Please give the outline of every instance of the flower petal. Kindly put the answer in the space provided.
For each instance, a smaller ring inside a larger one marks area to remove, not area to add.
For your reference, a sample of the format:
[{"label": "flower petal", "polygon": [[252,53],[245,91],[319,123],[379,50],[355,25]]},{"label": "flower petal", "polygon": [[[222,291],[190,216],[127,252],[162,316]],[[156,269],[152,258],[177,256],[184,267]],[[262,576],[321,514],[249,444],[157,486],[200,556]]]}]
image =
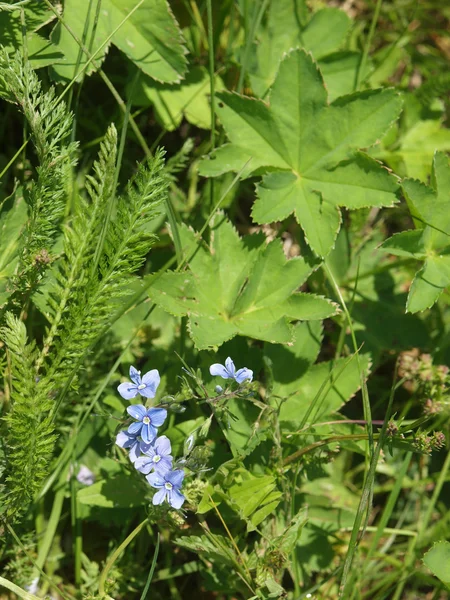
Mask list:
[{"label": "flower petal", "polygon": [[142,427],[142,422],[133,422],[135,423],[131,423],[127,430],[128,432],[129,433],[135,436],[141,431]]},{"label": "flower petal", "polygon": [[166,477],[166,481],[170,482],[175,487],[181,487],[183,480],[185,476],[185,472],[182,470],[176,470],[170,472],[166,474],[165,479]]},{"label": "flower petal", "polygon": [[140,373],[134,366],[130,366],[129,374],[132,381],[133,382],[138,386],[142,383]]},{"label": "flower petal", "polygon": [[135,397],[138,393],[137,387],[135,384],[128,382],[124,382],[117,387],[117,389],[120,395],[125,399],[130,400]]},{"label": "flower petal", "polygon": [[143,424],[143,426],[141,432],[141,436],[144,442],[144,443],[149,444],[156,438],[157,434],[157,430],[153,425],[149,423],[150,424]]},{"label": "flower petal", "polygon": [[146,416],[147,412],[146,408],[142,405],[138,404],[136,405],[132,405],[128,407],[127,406],[127,411],[130,416],[139,421],[143,421],[141,420]]},{"label": "flower petal", "polygon": [[134,444],[130,449],[129,455],[130,461],[134,464],[137,459],[141,456],[140,445],[140,443],[136,439]]},{"label": "flower petal", "polygon": [[156,472],[162,476],[165,476],[166,473],[172,469],[172,464],[173,458],[172,456],[168,456],[166,457],[162,457],[160,461],[157,463],[153,463],[155,472]]},{"label": "flower petal", "polygon": [[240,384],[241,383],[246,380],[252,381],[253,377],[253,371],[244,367],[240,369],[236,372],[235,377],[236,382]]},{"label": "flower petal", "polygon": [[140,390],[140,394],[148,398],[153,398],[160,383],[160,376],[158,370],[154,369],[145,374],[142,378],[142,383],[146,385],[146,389]]},{"label": "flower petal", "polygon": [[141,453],[147,456],[153,457],[155,453],[154,448],[154,440],[150,443],[146,443],[142,441],[140,443],[140,449]]},{"label": "flower petal", "polygon": [[185,500],[185,496],[178,491],[178,490],[174,488],[169,493],[169,503],[171,507],[176,509],[180,509],[183,504]]},{"label": "flower petal", "polygon": [[153,497],[153,505],[159,505],[163,503],[168,492],[165,488],[161,488]]},{"label": "flower petal", "polygon": [[135,468],[140,472],[145,474],[149,474],[152,469],[153,471],[154,464],[151,458],[147,457],[148,456],[144,456],[137,459],[134,464]]},{"label": "flower petal", "polygon": [[231,378],[227,370],[223,365],[216,363],[212,365],[211,365],[209,371],[210,369],[210,374],[213,376],[219,376],[225,379]]},{"label": "flower petal", "polygon": [[123,430],[117,434],[115,444],[122,448],[127,448],[131,447],[136,440],[136,436],[130,434]]},{"label": "flower petal", "polygon": [[149,475],[145,476],[149,484],[153,487],[158,488],[163,487],[165,483],[165,479],[159,474],[155,472],[154,472]]},{"label": "flower petal", "polygon": [[162,456],[166,456],[170,454],[171,452],[171,445],[170,441],[167,437],[167,436],[164,435],[159,437],[155,440],[155,450],[156,448],[158,454]]},{"label": "flower petal", "polygon": [[167,416],[167,410],[162,408],[150,408],[147,414],[150,418],[151,422],[153,426],[157,427],[161,426],[164,422]]},{"label": "flower petal", "polygon": [[233,360],[229,357],[228,357],[225,362],[225,366],[230,375],[230,377],[234,378],[235,372],[235,366]]}]

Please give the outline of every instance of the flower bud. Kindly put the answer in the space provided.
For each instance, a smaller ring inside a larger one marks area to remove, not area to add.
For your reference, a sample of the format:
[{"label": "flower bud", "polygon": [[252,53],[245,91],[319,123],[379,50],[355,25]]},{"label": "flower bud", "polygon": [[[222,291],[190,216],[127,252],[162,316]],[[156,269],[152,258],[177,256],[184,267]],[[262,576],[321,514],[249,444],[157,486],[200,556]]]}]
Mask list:
[{"label": "flower bud", "polygon": [[185,440],[184,445],[184,455],[188,455],[190,453],[193,448],[195,444],[195,438],[194,434],[192,434]]},{"label": "flower bud", "polygon": [[168,409],[172,412],[177,413],[175,414],[180,414],[184,412],[185,412],[186,408],[184,405],[177,403],[173,403],[168,406]]},{"label": "flower bud", "polygon": [[215,387],[215,391],[218,395],[219,394],[223,392],[223,388],[219,385],[216,385]]}]

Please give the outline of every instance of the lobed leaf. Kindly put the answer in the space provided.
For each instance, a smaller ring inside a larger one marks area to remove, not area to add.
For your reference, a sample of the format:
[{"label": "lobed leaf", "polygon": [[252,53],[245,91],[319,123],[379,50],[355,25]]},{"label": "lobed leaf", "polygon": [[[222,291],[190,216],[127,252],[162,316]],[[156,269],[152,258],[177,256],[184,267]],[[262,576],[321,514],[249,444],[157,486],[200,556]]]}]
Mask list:
[{"label": "lobed leaf", "polygon": [[194,252],[198,242],[193,231],[183,226],[180,232],[184,250],[187,255],[194,254],[185,273],[166,273],[153,282],[149,292],[150,298],[161,307],[177,316],[187,315],[189,330],[197,348],[202,349],[221,344],[236,335],[247,336],[276,343],[286,343],[292,340],[291,321],[322,319],[336,313],[336,308],[330,301],[320,297],[296,292],[314,269],[301,257],[287,260],[278,239],[265,246],[260,236],[239,237],[229,221],[220,216],[215,221],[209,249],[201,246]]},{"label": "lobed leaf", "polygon": [[242,171],[242,178],[263,170],[268,171],[257,188],[257,198],[251,214],[257,223],[266,223],[283,219],[293,213],[303,229],[309,245],[319,256],[325,256],[333,246],[341,223],[339,207],[358,208],[366,206],[390,206],[396,201],[398,190],[397,179],[370,157],[358,151],[374,144],[389,128],[398,116],[401,108],[401,98],[394,90],[386,89],[362,92],[343,97],[328,106],[327,95],[321,75],[311,56],[300,50],[291,52],[282,62],[270,93],[270,104],[227,92],[220,92],[217,112],[232,143],[218,149],[200,163],[200,173],[206,176],[215,176],[230,171]]},{"label": "lobed leaf", "polygon": [[431,307],[437,300],[441,294],[450,284],[450,212],[448,208],[448,199],[450,192],[450,167],[447,156],[441,152],[435,152],[432,171],[431,183],[430,187],[417,180],[407,179],[403,181],[402,186],[416,229],[395,235],[382,244],[381,249],[393,254],[410,256],[424,261],[422,267],[416,274],[410,289],[406,307],[407,311],[414,313]]}]

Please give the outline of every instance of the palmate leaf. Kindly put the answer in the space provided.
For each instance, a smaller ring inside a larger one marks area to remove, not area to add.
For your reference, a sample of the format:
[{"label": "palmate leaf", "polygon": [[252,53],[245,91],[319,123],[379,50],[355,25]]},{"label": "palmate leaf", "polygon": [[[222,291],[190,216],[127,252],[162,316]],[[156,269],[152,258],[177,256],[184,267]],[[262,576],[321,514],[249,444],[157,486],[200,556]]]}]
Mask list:
[{"label": "palmate leaf", "polygon": [[311,56],[301,50],[291,52],[282,62],[270,94],[270,104],[226,92],[220,93],[217,111],[231,142],[219,148],[200,164],[200,173],[207,176],[217,176],[230,171],[240,171],[243,177],[266,171],[257,189],[258,196],[253,208],[253,219],[260,224],[284,219],[293,212],[304,231],[309,245],[319,256],[325,256],[333,246],[341,221],[339,206],[358,208],[366,206],[391,206],[396,200],[398,186],[396,178],[374,160],[358,150],[374,144],[387,130],[398,116],[401,108],[401,99],[395,91],[390,89],[368,91],[345,96],[328,106],[327,95],[321,75]]},{"label": "palmate leaf", "polygon": [[[278,0],[271,4],[268,10],[266,22],[261,25],[253,51],[249,71],[249,77],[252,90],[258,97],[264,98],[274,81],[281,60],[284,54],[294,48],[302,48],[310,52],[319,63],[329,93],[332,98],[353,91],[356,70],[360,61],[360,54],[355,52],[335,52],[341,48],[351,26],[351,20],[344,11],[334,8],[325,8],[314,13],[307,24],[303,27],[298,4],[295,0]],[[327,76],[323,70],[323,66],[327,70]]]},{"label": "palmate leaf", "polygon": [[441,152],[436,152],[432,167],[431,186],[427,186],[418,180],[406,179],[401,184],[417,229],[403,232],[394,235],[382,245],[381,249],[395,255],[413,258],[424,261],[421,269],[417,272],[410,289],[406,307],[407,311],[414,313],[431,307],[437,300],[440,295],[450,284],[450,167],[447,156]]},{"label": "palmate leaf", "polygon": [[324,298],[310,294],[295,292],[315,268],[300,257],[286,260],[280,241],[276,240],[267,245],[262,236],[248,236],[241,239],[229,221],[219,214],[212,229],[210,247],[199,246],[195,232],[185,227],[181,227],[180,234],[185,255],[192,256],[188,270],[182,273],[167,272],[152,283],[149,293],[150,299],[173,315],[189,317],[188,326],[196,347],[200,349],[218,346],[238,334],[275,343],[289,343],[292,339],[292,329],[290,322],[294,320],[313,320],[322,319],[336,313],[336,306]]}]

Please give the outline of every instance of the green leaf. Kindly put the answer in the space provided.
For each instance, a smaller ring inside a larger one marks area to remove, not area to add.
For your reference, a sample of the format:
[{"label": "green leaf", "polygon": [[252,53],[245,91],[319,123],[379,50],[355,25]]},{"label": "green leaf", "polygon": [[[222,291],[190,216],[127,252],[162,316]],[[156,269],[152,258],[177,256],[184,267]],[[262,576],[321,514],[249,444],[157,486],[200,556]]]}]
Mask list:
[{"label": "green leaf", "polygon": [[[76,35],[90,52],[94,54],[97,65],[101,65],[106,55],[110,43],[114,44],[139,68],[146,74],[159,81],[178,83],[186,71],[186,52],[180,30],[165,0],[145,0],[124,23],[124,20],[138,4],[137,0],[102,0],[99,18],[94,31],[96,4],[90,0],[65,0],[63,17]],[[72,36],[62,25],[58,24],[52,34],[52,39],[63,53],[66,60],[54,65],[54,69],[59,79],[68,80],[73,78],[86,63],[88,59]],[[97,50],[115,30],[113,37],[97,54]],[[92,73],[95,68],[92,62],[87,69],[87,74]]]},{"label": "green leaf", "polygon": [[443,127],[441,121],[437,120],[423,120],[414,124],[399,141],[400,147],[394,151],[392,150],[377,152],[374,154],[385,161],[400,174],[404,174],[410,177],[414,177],[426,182],[430,174],[430,165],[432,162],[435,151],[450,151],[450,130]]},{"label": "green leaf", "polygon": [[127,508],[145,505],[145,497],[142,490],[142,486],[137,483],[126,473],[122,473],[106,480],[100,481],[79,490],[77,495],[78,501],[82,504],[107,508]]},{"label": "green leaf", "polygon": [[[361,53],[350,51],[344,51],[331,54],[318,62],[328,93],[330,103],[340,96],[352,93],[355,88],[355,83],[361,60]],[[364,80],[370,71],[370,61],[366,61],[366,65],[361,75]]]},{"label": "green leaf", "polygon": [[431,307],[437,300],[441,294],[450,284],[450,206],[449,202],[450,188],[450,167],[447,156],[441,152],[436,152],[434,157],[431,181],[431,185],[427,186],[421,182],[411,179],[404,180],[402,186],[409,208],[417,229],[411,232],[404,232],[401,237],[395,236],[384,243],[382,249],[398,255],[400,244],[404,251],[408,250],[413,256],[424,260],[422,268],[417,272],[410,289],[407,302],[407,311],[414,313]]},{"label": "green leaf", "polygon": [[248,471],[240,470],[238,477],[240,481],[229,488],[229,495],[232,501],[231,505],[239,514],[241,518],[248,521],[255,527],[265,519],[278,505],[282,495],[276,488],[275,478],[269,475],[260,477],[252,476]]},{"label": "green leaf", "polygon": [[282,535],[279,536],[273,540],[273,543],[276,548],[288,556],[294,550],[303,528],[307,522],[308,511],[306,507],[299,510],[299,511],[293,518],[291,522]]},{"label": "green leaf", "polygon": [[295,0],[279,0],[275,3],[271,3],[266,22],[262,27],[257,37],[258,41],[254,48],[249,73],[250,81],[253,91],[260,97],[264,97],[273,83],[281,60],[284,54],[296,47],[301,47],[311,52],[316,60],[320,59],[337,50],[343,42],[348,32],[351,22],[345,12],[334,8],[325,8],[315,13],[304,29],[300,24],[301,20],[296,13],[297,9]]},{"label": "green leaf", "polygon": [[23,198],[17,197],[13,205],[8,211],[3,210],[0,217],[0,308],[6,301],[6,300],[12,292],[7,290],[7,284],[8,280],[13,274],[17,265],[20,248],[21,234],[26,225],[27,215],[27,206]]},{"label": "green leaf", "polygon": [[187,315],[189,330],[197,348],[202,349],[221,344],[238,334],[275,343],[289,343],[292,339],[291,321],[322,319],[336,313],[336,307],[329,301],[321,297],[296,292],[314,268],[300,257],[287,260],[278,240],[265,244],[261,236],[248,236],[241,239],[230,223],[221,215],[217,215],[209,247],[199,246],[194,232],[184,226],[179,229],[185,256],[194,255],[189,263],[189,270],[183,273],[166,273],[154,281],[149,291],[150,299],[174,315]]},{"label": "green leaf", "polygon": [[433,574],[445,584],[450,589],[450,542],[446,541],[441,541],[434,544],[432,548],[424,555],[423,560],[424,564],[431,570]]},{"label": "green leaf", "polygon": [[[204,67],[193,67],[186,76],[182,83],[176,85],[162,84],[154,81],[147,77],[141,77],[133,90],[133,104],[147,106],[150,102],[154,108],[156,117],[162,126],[169,131],[173,131],[181,124],[183,117],[189,122],[198,127],[205,129],[211,129],[211,112],[209,100],[210,92],[210,80],[208,72]],[[215,90],[223,90],[223,84],[218,75],[215,79]]]},{"label": "green leaf", "polygon": [[281,220],[294,213],[311,248],[320,256],[325,256],[333,246],[341,221],[339,206],[358,208],[366,206],[390,206],[395,202],[398,189],[396,179],[371,158],[356,150],[371,146],[386,132],[398,116],[401,108],[401,99],[394,90],[386,89],[356,93],[339,99],[331,105],[327,105],[327,94],[320,72],[309,54],[298,50],[292,52],[281,62],[277,77],[270,93],[270,104],[226,92],[220,93],[217,111],[231,142],[218,149],[200,163],[200,172],[207,176],[216,176],[229,171],[242,171],[242,176],[247,177],[263,168],[269,171],[257,187],[257,197],[252,214],[256,222],[263,223]]},{"label": "green leaf", "polygon": [[204,535],[200,536],[187,536],[179,537],[174,540],[176,544],[193,552],[196,554],[202,553],[213,559],[219,559],[230,565],[234,565],[234,551],[230,546],[229,540],[223,536],[210,533],[208,537]]},{"label": "green leaf", "polygon": [[[328,380],[321,394],[317,405],[312,412],[311,419],[316,420],[337,411],[346,402],[354,395],[361,385],[361,380],[356,357],[351,359],[343,358],[334,361],[324,362],[313,365],[320,349],[322,337],[321,327],[314,323],[297,325],[295,329],[296,339],[290,347],[277,348],[270,346],[266,346],[265,355],[270,359],[273,379],[272,395],[284,399],[280,407],[279,419],[282,424],[290,429],[297,428],[323,384]],[[367,377],[370,363],[367,355],[361,355],[360,360],[362,369]],[[278,399],[274,403],[278,406],[280,403]]]},{"label": "green leaf", "polygon": [[[43,2],[36,0],[32,0],[23,7],[25,19],[27,48],[28,58],[32,67],[36,69],[50,65],[56,60],[62,58],[62,53],[48,40],[37,32],[41,27],[54,19],[54,15]],[[0,31],[2,32],[1,43],[9,53],[23,49],[23,42],[21,18],[20,10],[10,11],[4,11],[0,10]]]},{"label": "green leaf", "polygon": [[405,231],[395,234],[381,245],[380,248],[394,255],[415,258],[423,258],[425,253],[425,249],[423,245],[422,234],[422,230],[408,230],[410,231]]}]

